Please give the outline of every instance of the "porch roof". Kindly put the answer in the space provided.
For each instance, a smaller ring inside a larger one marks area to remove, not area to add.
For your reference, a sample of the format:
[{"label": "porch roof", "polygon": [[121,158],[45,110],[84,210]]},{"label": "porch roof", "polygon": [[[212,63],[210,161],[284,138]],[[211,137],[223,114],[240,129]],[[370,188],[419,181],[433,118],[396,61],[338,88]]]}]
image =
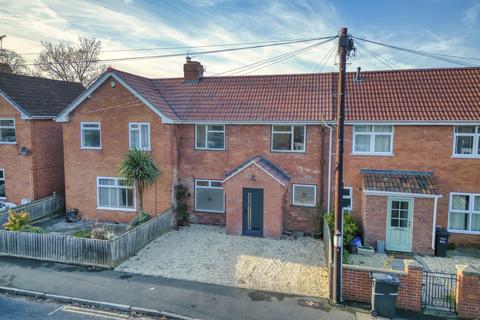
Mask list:
[{"label": "porch roof", "polygon": [[282,169],[270,161],[260,155],[256,155],[246,160],[239,165],[235,168],[226,173],[225,174],[225,181],[232,177],[244,169],[253,164],[257,165],[261,169],[285,186],[287,185],[290,180],[290,176]]},{"label": "porch roof", "polygon": [[433,177],[433,173],[431,172],[408,171],[396,170],[385,170],[363,169],[361,171],[363,182],[364,191],[373,191],[388,192],[405,193],[431,195],[440,195],[438,189]]}]

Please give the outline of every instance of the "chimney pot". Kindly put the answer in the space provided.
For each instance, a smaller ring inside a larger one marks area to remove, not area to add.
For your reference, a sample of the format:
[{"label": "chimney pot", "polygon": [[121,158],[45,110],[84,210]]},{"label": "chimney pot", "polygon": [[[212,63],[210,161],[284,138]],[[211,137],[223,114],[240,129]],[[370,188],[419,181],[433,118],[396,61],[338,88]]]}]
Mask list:
[{"label": "chimney pot", "polygon": [[361,74],[361,69],[360,65],[357,69],[355,80],[356,81],[361,81],[363,80]]},{"label": "chimney pot", "polygon": [[0,63],[0,73],[12,73],[13,71],[11,67],[6,63]]}]

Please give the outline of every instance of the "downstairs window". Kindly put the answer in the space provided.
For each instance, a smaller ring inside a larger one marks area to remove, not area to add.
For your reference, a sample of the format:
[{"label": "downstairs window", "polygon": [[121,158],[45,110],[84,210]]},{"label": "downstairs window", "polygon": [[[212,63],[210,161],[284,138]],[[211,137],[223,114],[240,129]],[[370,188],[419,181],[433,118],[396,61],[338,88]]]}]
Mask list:
[{"label": "downstairs window", "polygon": [[223,187],[221,181],[211,180],[195,180],[195,211],[200,211],[222,213],[225,211],[224,206],[224,192]]},{"label": "downstairs window", "polygon": [[480,233],[480,194],[458,193],[451,193],[450,197],[450,201],[448,225],[448,229],[453,232],[457,231],[464,232]]},{"label": "downstairs window", "polygon": [[126,179],[105,177],[97,177],[97,205],[99,209],[117,210],[124,211],[134,211],[136,207],[135,190],[134,186],[128,184]]}]

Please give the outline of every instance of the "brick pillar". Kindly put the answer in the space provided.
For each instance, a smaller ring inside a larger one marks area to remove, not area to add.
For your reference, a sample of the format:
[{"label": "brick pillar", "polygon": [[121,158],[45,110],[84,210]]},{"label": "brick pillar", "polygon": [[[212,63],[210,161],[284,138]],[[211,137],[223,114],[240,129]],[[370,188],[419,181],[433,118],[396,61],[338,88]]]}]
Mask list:
[{"label": "brick pillar", "polygon": [[480,273],[469,266],[457,266],[457,278],[456,301],[456,305],[458,316],[467,319],[480,319]]},{"label": "brick pillar", "polygon": [[414,260],[404,260],[406,276],[401,277],[399,292],[398,293],[397,308],[419,312],[421,311],[422,307],[421,303],[422,301],[422,291],[423,271],[423,267],[419,263]]}]

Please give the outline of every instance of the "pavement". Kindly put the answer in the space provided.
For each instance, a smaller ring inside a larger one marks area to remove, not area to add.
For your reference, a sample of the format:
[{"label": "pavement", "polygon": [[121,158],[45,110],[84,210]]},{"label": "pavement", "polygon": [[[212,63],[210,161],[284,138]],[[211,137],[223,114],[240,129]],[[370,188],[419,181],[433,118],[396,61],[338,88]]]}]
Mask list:
[{"label": "pavement", "polygon": [[192,318],[208,320],[245,319],[277,319],[312,319],[352,320],[356,319],[355,311],[347,308],[331,308],[326,300],[253,290],[221,286],[196,282],[130,274],[116,271],[33,260],[5,257],[0,257],[0,286],[47,293],[52,294],[150,309],[158,310]]}]

